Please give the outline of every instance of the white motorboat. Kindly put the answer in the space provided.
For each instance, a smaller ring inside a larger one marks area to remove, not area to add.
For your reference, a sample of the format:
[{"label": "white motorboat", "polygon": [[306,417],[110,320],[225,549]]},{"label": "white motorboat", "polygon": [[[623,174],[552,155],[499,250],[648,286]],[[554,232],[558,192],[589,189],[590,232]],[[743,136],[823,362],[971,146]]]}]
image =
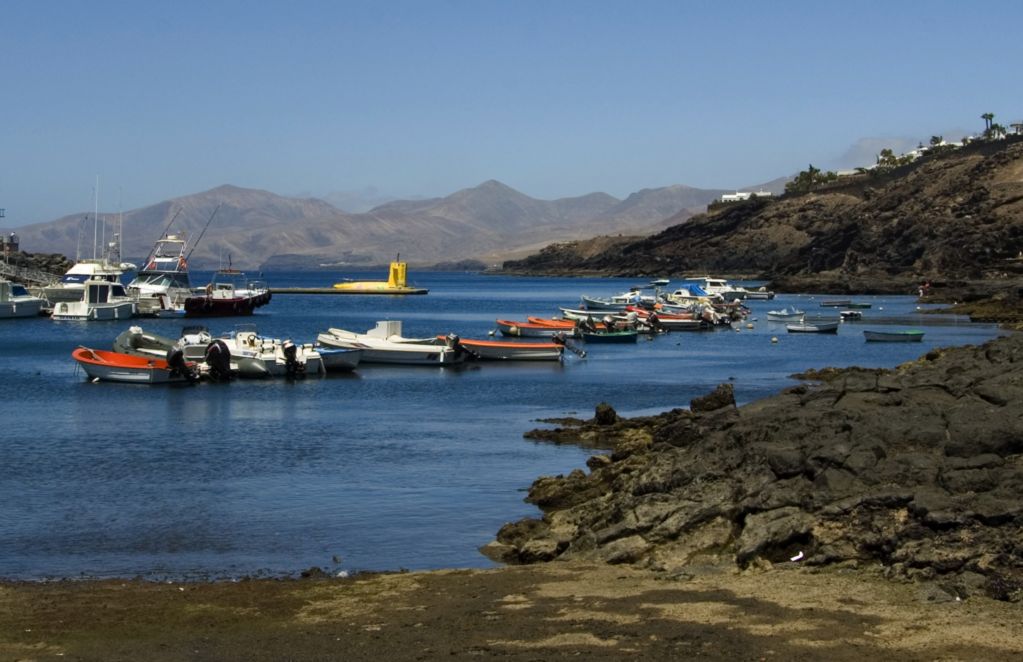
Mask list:
[{"label": "white motorboat", "polygon": [[225,343],[229,349],[232,362],[254,359],[262,364],[269,375],[274,376],[299,377],[308,374],[321,374],[325,372],[324,362],[316,347],[309,343],[297,344],[289,339],[266,338],[259,335],[254,325],[240,325],[230,334],[215,339]]},{"label": "white motorboat", "polygon": [[802,322],[795,324],[787,324],[786,328],[789,333],[809,333],[834,334],[838,333],[839,322],[825,322],[803,323]]},{"label": "white motorboat", "polygon": [[136,300],[128,296],[123,285],[105,280],[89,280],[84,283],[84,288],[80,301],[64,301],[56,303],[51,317],[55,320],[102,321],[128,319],[136,314]]},{"label": "white motorboat", "polygon": [[698,279],[693,279],[701,282],[701,289],[711,295],[719,295],[726,301],[740,300],[746,298],[749,291],[742,287],[732,285],[725,279],[705,276]]},{"label": "white motorboat", "polygon": [[780,310],[768,311],[767,316],[768,321],[779,322],[795,322],[803,320],[806,311],[799,310],[793,306],[788,306]]},{"label": "white motorboat", "polygon": [[317,336],[317,344],[328,348],[357,349],[363,350],[361,363],[381,363],[405,365],[450,365],[463,362],[469,354],[453,342],[438,346],[433,338],[411,339],[402,336],[402,322],[397,320],[377,321],[376,326],[365,333],[359,333],[337,328],[331,328]]},{"label": "white motorboat", "polygon": [[45,303],[44,299],[30,295],[25,286],[0,278],[0,319],[7,318],[20,318],[37,316]]}]

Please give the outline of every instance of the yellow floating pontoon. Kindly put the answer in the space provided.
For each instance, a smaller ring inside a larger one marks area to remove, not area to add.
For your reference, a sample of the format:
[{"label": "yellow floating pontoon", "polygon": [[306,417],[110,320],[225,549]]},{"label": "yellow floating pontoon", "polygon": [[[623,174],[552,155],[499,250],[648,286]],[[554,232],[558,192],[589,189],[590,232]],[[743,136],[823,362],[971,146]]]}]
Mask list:
[{"label": "yellow floating pontoon", "polygon": [[393,260],[390,264],[388,281],[348,281],[334,284],[333,288],[341,293],[360,294],[392,294],[396,295],[417,294],[426,294],[429,290],[421,288],[409,287],[406,280],[407,263]]}]

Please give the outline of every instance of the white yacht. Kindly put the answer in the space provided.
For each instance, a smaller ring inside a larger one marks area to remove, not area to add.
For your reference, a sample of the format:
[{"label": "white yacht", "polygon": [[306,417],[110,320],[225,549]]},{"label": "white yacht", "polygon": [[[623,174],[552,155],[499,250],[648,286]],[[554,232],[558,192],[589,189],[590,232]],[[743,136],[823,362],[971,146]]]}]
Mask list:
[{"label": "white yacht", "polygon": [[141,314],[157,314],[167,310],[183,312],[185,300],[193,294],[186,259],[186,240],[182,235],[167,234],[156,242],[152,251],[137,275],[128,285],[128,292],[138,299]]}]

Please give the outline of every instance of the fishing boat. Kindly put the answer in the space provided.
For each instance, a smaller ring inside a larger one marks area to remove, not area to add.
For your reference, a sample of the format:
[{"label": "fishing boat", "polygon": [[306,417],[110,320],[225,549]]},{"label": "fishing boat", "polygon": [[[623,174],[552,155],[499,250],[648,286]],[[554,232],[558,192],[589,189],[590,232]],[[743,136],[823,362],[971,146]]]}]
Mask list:
[{"label": "fishing boat", "polygon": [[361,363],[377,363],[428,366],[461,364],[469,354],[457,344],[457,337],[453,337],[450,342],[438,345],[433,337],[414,339],[402,337],[402,322],[398,320],[377,321],[373,328],[364,333],[360,333],[338,328],[331,328],[317,336],[317,345],[322,347],[363,350]]},{"label": "fishing boat", "polygon": [[265,282],[258,280],[248,280],[242,272],[232,269],[223,269],[216,272],[201,294],[194,294],[184,299],[184,309],[186,316],[192,317],[203,316],[238,316],[251,315],[255,309],[270,302],[272,294]]},{"label": "fishing boat", "polygon": [[805,312],[796,308],[793,306],[788,306],[780,310],[768,311],[767,316],[768,321],[781,322],[793,322],[802,320],[805,316]]},{"label": "fishing boat", "polygon": [[9,318],[21,318],[38,316],[43,306],[46,302],[43,298],[32,296],[23,285],[0,278],[0,319]]},{"label": "fishing boat", "polygon": [[787,324],[786,328],[789,333],[808,333],[831,334],[837,334],[839,325],[839,322],[818,322],[812,323]]},{"label": "fishing boat", "polygon": [[121,320],[133,317],[136,312],[136,300],[127,294],[123,285],[105,280],[87,280],[84,285],[80,300],[71,302],[63,301],[54,305],[52,319],[59,320],[96,321]]},{"label": "fishing boat", "polygon": [[642,294],[641,289],[632,289],[627,292],[615,295],[607,298],[582,295],[580,299],[582,308],[593,311],[621,311],[630,306],[639,306],[644,305],[653,306],[656,302],[656,297]]},{"label": "fishing boat", "polygon": [[582,331],[581,336],[584,341],[588,343],[636,343],[639,335],[635,329],[628,330],[604,331]]},{"label": "fishing boat", "polygon": [[[565,342],[532,342],[487,340],[460,338],[458,343],[466,349],[474,360],[495,361],[557,361],[562,358],[565,347]],[[446,344],[449,340],[447,336],[437,336],[436,342]]]},{"label": "fishing boat", "polygon": [[553,326],[548,324],[498,319],[496,322],[498,329],[504,336],[517,337],[549,338],[562,333],[566,333],[570,334],[574,333],[574,328],[569,328],[558,326]]},{"label": "fishing boat", "polygon": [[852,321],[861,320],[863,316],[861,312],[857,310],[842,310],[839,314],[842,321]]},{"label": "fishing boat", "polygon": [[924,336],[924,331],[917,330],[879,331],[868,330],[864,330],[865,340],[869,342],[921,342]]},{"label": "fishing boat", "polygon": [[538,325],[561,329],[566,331],[570,331],[574,329],[576,325],[576,321],[572,319],[555,319],[543,318],[532,316],[527,316],[527,322]]},{"label": "fishing boat", "polygon": [[185,300],[193,294],[187,263],[187,243],[183,235],[166,234],[157,241],[144,264],[135,277],[128,285],[128,291],[139,300],[139,307],[142,315],[155,314],[155,311],[172,310],[183,311]]},{"label": "fishing boat", "polygon": [[80,347],[72,351],[72,356],[82,368],[91,380],[146,384],[158,384],[178,382],[194,382],[196,378],[191,365],[186,364],[184,368],[171,366],[165,359],[145,357]]}]

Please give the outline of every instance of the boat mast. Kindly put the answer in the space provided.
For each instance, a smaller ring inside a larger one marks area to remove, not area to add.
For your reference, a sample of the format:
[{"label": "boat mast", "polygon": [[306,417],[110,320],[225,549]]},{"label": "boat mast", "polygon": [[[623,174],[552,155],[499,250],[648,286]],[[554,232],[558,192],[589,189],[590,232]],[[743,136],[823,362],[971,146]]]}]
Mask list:
[{"label": "boat mast", "polygon": [[199,237],[193,244],[191,248],[185,258],[186,263],[187,263],[199,242],[201,240],[212,221],[222,205],[222,202],[216,207],[208,220]]},{"label": "boat mast", "polygon": [[93,255],[93,259],[97,259],[98,231],[98,202],[99,180],[99,176],[97,173],[96,178],[96,183],[94,189],[94,234]]}]

